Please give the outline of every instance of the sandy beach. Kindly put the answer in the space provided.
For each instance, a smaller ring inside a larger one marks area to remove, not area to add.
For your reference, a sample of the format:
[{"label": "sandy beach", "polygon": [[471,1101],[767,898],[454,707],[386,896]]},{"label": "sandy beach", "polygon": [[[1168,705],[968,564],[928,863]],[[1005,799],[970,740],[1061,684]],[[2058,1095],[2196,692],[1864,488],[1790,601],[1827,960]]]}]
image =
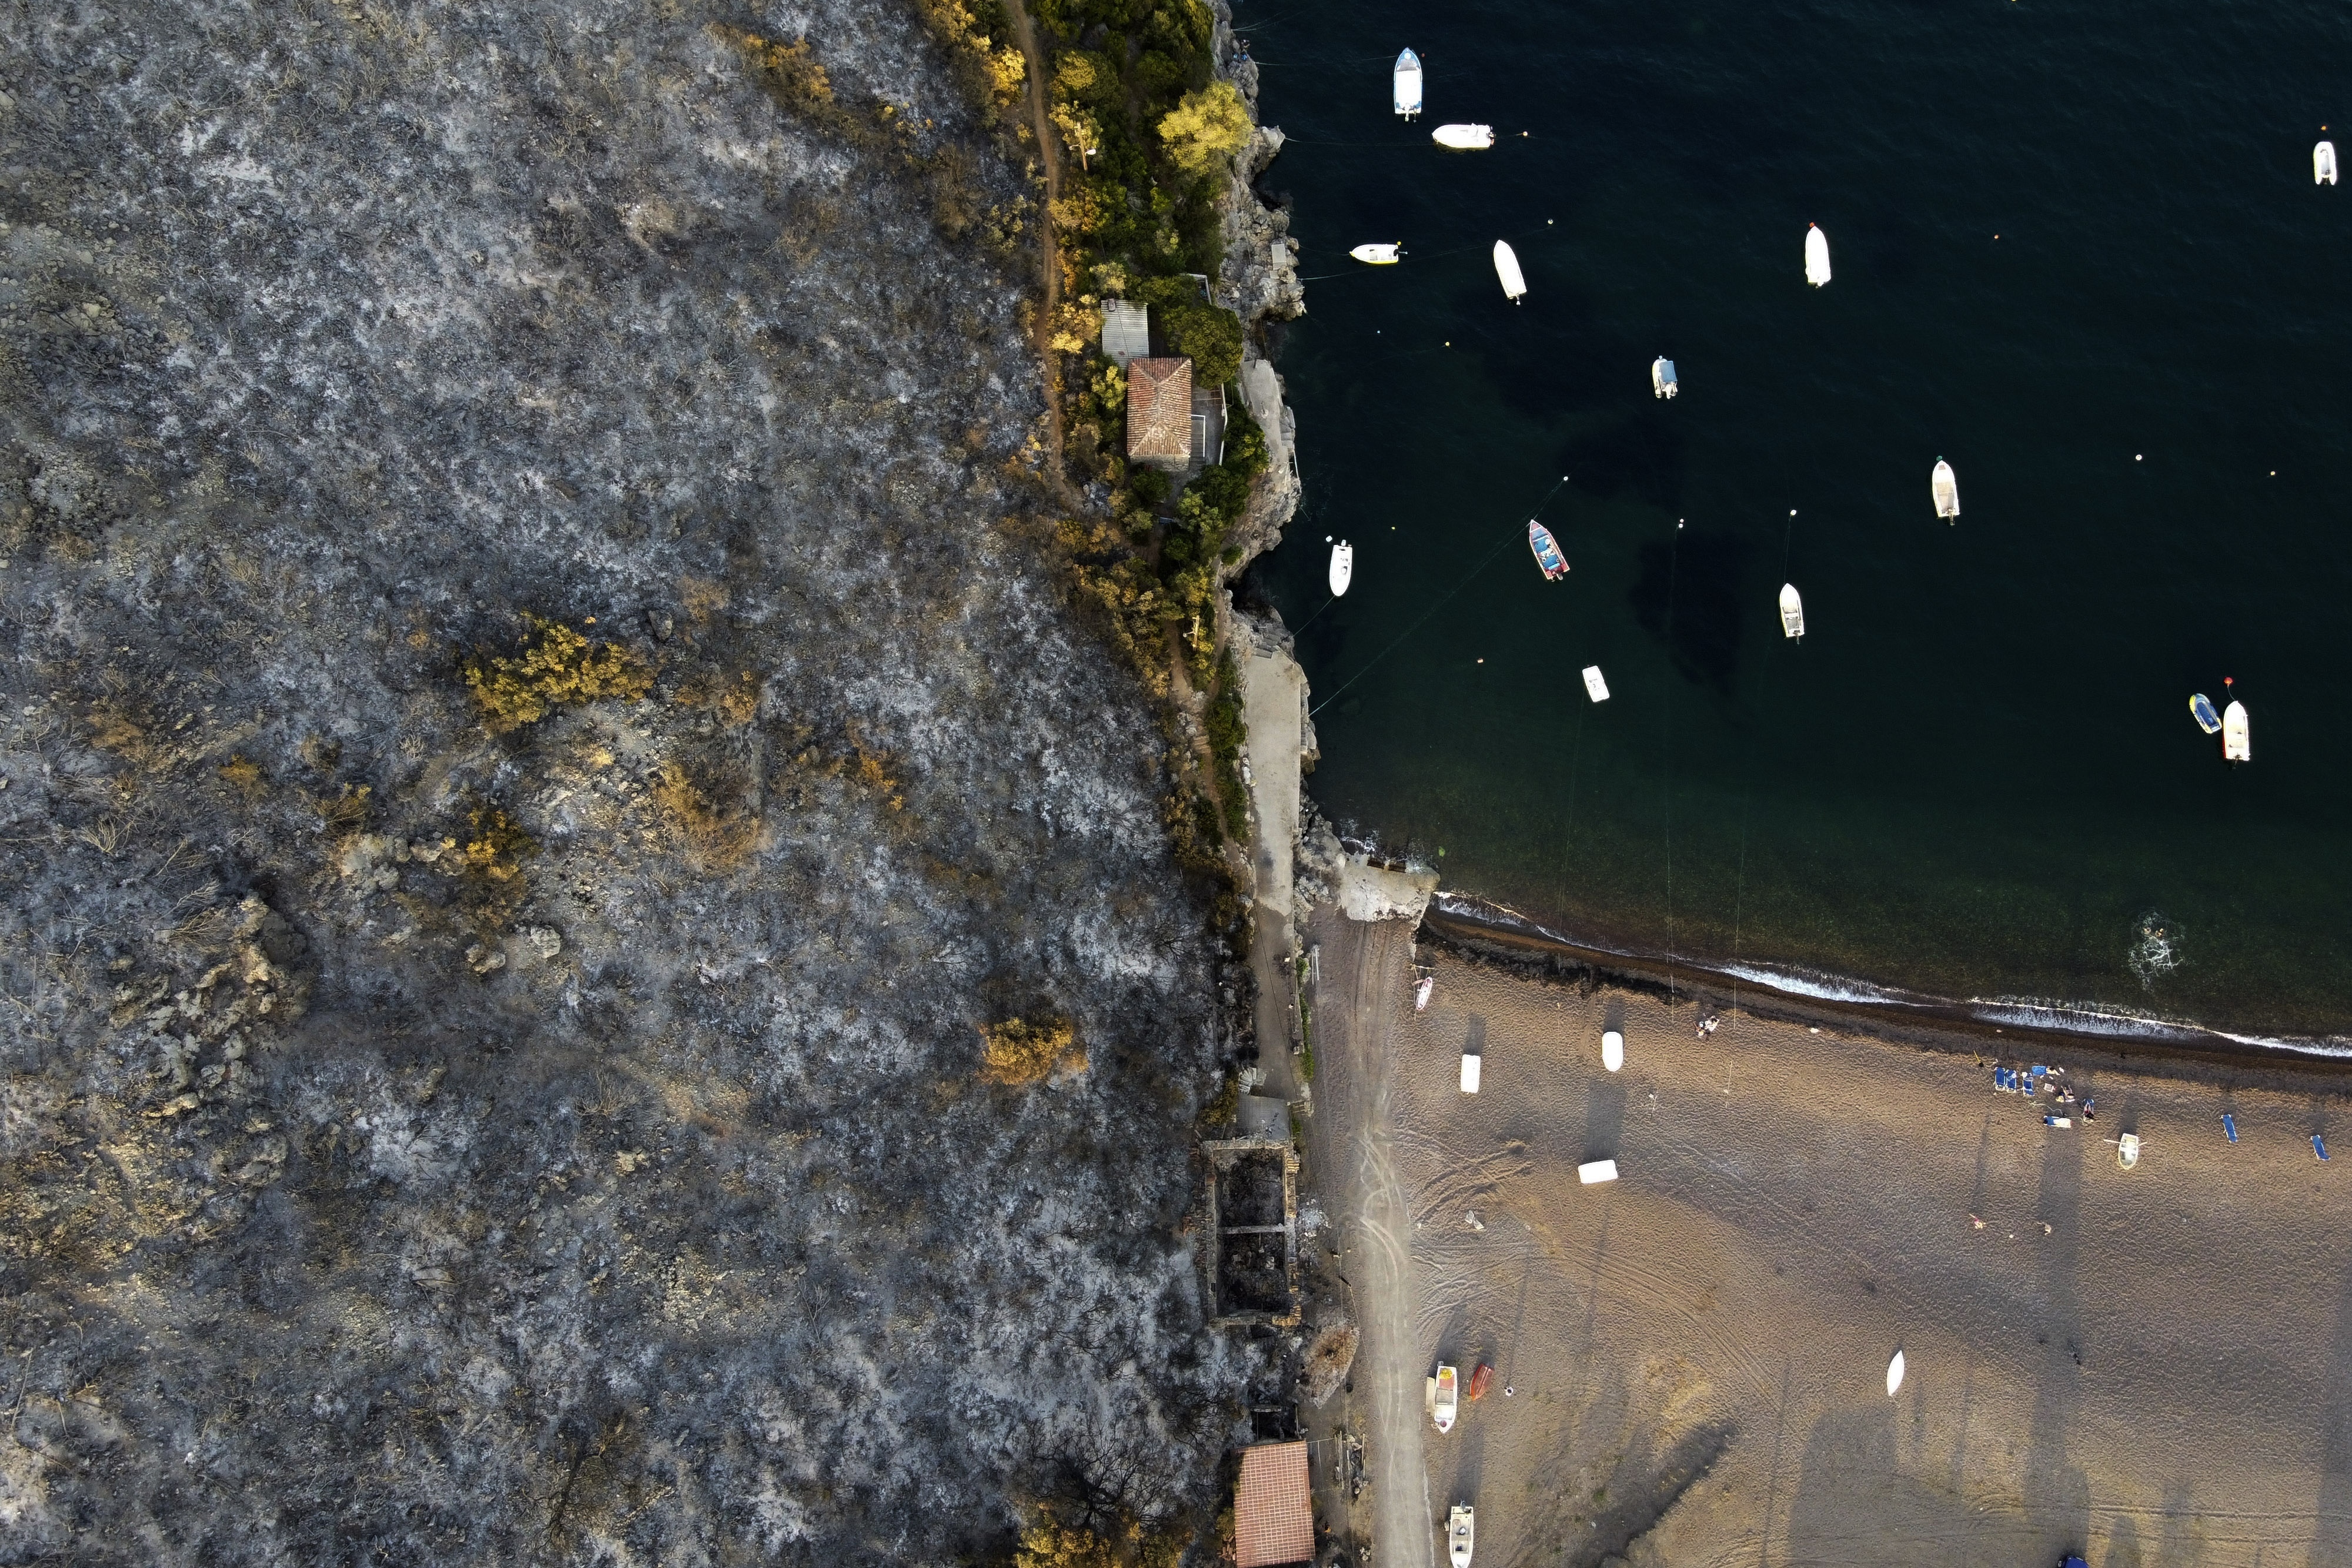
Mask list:
[{"label": "sandy beach", "polygon": [[[1363,1431],[1371,1488],[1336,1533],[1380,1564],[1433,1563],[1447,1504],[1477,1504],[1479,1563],[2054,1563],[2063,1550],[2084,1550],[2095,1565],[2352,1562],[2352,1245],[2341,1171],[2315,1160],[2309,1136],[2343,1111],[2331,1080],[2076,1058],[2069,1080],[2098,1101],[2096,1124],[2051,1130],[2024,1100],[1992,1092],[1990,1059],[1738,1015],[1702,1040],[1696,1004],[1538,980],[1422,946],[1438,979],[1428,1011],[1412,1011],[1399,922],[1367,926],[1319,910],[1318,1076],[1307,1173],[1331,1208],[1366,1334],[1353,1388],[1315,1414],[1314,1429]],[[1420,1419],[1420,1381],[1437,1361],[1496,1366],[1495,1389],[1443,1437]],[[1602,1156],[1620,1162],[1616,1184],[1580,1187],[1575,1166]],[[1623,1071],[1602,1071],[1600,1035],[1617,1026],[1628,1041]],[[2130,1130],[2146,1140],[2139,1168],[2121,1170],[2110,1137]],[[1458,1092],[1465,1045],[1483,1053],[1482,1092]],[[1403,1409],[1417,1429],[1384,1452],[1381,1428]],[[1425,1487],[1396,1472],[1413,1446],[1425,1458]],[[1892,1399],[1884,1376],[1898,1347],[1909,1371]]]}]

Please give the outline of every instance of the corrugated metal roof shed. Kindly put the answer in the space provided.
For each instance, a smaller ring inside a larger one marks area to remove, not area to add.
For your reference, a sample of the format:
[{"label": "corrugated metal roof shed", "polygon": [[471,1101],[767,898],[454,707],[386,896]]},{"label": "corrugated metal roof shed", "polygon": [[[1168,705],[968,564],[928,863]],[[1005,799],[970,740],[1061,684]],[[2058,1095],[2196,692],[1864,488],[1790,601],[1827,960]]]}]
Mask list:
[{"label": "corrugated metal roof shed", "polygon": [[1257,1445],[1244,1450],[1236,1490],[1235,1541],[1237,1568],[1263,1568],[1312,1561],[1315,1552],[1307,1444],[1301,1442]]},{"label": "corrugated metal roof shed", "polygon": [[1128,365],[1128,455],[1133,460],[1181,466],[1190,460],[1192,449],[1192,361],[1179,358],[1138,358]]}]

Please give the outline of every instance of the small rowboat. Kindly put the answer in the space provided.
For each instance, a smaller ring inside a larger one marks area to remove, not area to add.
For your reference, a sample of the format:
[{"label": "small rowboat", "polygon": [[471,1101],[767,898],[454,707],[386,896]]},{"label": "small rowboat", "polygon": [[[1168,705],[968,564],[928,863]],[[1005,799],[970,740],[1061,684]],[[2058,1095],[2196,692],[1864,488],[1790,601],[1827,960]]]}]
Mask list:
[{"label": "small rowboat", "polygon": [[2242,762],[2251,760],[2249,715],[2242,702],[2231,701],[2223,714],[2222,726],[2224,756],[2227,760]]},{"label": "small rowboat", "polygon": [[2313,156],[2315,183],[2320,184],[2334,185],[2337,183],[2337,172],[2335,150],[2331,141],[2323,140],[2315,144]]},{"label": "small rowboat", "polygon": [[1817,287],[1824,286],[1832,279],[1828,240],[1818,225],[1809,225],[1805,245],[1805,268],[1808,284]]},{"label": "small rowboat", "polygon": [[1948,462],[1939,457],[1931,474],[1931,491],[1937,516],[1948,520],[1957,518],[1960,512],[1955,472]]},{"label": "small rowboat", "polygon": [[1421,63],[1413,51],[1407,47],[1398,57],[1392,72],[1392,92],[1395,113],[1411,120],[1422,110],[1423,76]]},{"label": "small rowboat", "polygon": [[2210,736],[2220,733],[2223,723],[2208,698],[2203,693],[2192,694],[2189,706],[2193,717],[2204,733]]},{"label": "small rowboat", "polygon": [[1494,264],[1503,289],[1508,298],[1517,303],[1527,292],[1527,285],[1514,249],[1507,242],[1497,240],[1493,252]]},{"label": "small rowboat", "polygon": [[1784,584],[1779,598],[1779,608],[1785,638],[1798,640],[1804,636],[1805,623],[1801,600],[1798,591],[1790,584]]},{"label": "small rowboat", "polygon": [[1437,1370],[1433,1414],[1435,1426],[1442,1434],[1450,1431],[1455,1421],[1457,1408],[1458,1374],[1454,1366],[1441,1364]]},{"label": "small rowboat", "polygon": [[1891,1397],[1895,1396],[1906,1377],[1906,1361],[1904,1352],[1898,1349],[1894,1354],[1887,1367],[1885,1383],[1887,1395]]},{"label": "small rowboat", "polygon": [[1653,369],[1654,396],[1662,399],[1673,399],[1677,395],[1678,388],[1676,371],[1674,361],[1662,356],[1654,361]]},{"label": "small rowboat", "polygon": [[1447,124],[1436,128],[1432,138],[1440,146],[1453,150],[1486,150],[1494,145],[1495,138],[1492,127],[1485,124]]},{"label": "small rowboat", "polygon": [[1469,1401],[1475,1402],[1482,1398],[1490,1388],[1494,1376],[1494,1369],[1489,1365],[1482,1363],[1475,1368],[1466,1391]]},{"label": "small rowboat", "polygon": [[1624,1059],[1624,1042],[1621,1030],[1605,1030],[1602,1039],[1602,1061],[1606,1071],[1613,1074],[1622,1069]]},{"label": "small rowboat", "polygon": [[1580,673],[1591,700],[1596,704],[1609,700],[1610,693],[1599,665],[1586,666]]},{"label": "small rowboat", "polygon": [[2125,1170],[2135,1169],[2140,1158],[2141,1142],[2137,1135],[2130,1134],[2122,1134],[2117,1140],[2117,1158],[2120,1167]]},{"label": "small rowboat", "polygon": [[1333,547],[1328,568],[1328,586],[1334,597],[1344,595],[1350,584],[1352,570],[1352,545],[1343,540]]},{"label": "small rowboat", "polygon": [[1395,265],[1403,254],[1400,244],[1382,244],[1368,243],[1352,248],[1349,253],[1354,259],[1370,265]]},{"label": "small rowboat", "polygon": [[1528,536],[1531,549],[1547,580],[1565,576],[1570,570],[1558,548],[1552,535],[1538,521],[1530,518]]}]

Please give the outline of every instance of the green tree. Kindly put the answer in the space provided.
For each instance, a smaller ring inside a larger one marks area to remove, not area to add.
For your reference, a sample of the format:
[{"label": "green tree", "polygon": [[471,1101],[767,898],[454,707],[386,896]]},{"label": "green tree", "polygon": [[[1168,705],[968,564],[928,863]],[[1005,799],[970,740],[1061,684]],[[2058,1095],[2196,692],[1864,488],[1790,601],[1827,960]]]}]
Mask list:
[{"label": "green tree", "polygon": [[1159,121],[1158,131],[1171,161],[1186,172],[1199,177],[1213,174],[1247,142],[1252,129],[1247,109],[1237,89],[1228,81],[1213,80],[1203,89],[1186,94],[1178,106]]}]

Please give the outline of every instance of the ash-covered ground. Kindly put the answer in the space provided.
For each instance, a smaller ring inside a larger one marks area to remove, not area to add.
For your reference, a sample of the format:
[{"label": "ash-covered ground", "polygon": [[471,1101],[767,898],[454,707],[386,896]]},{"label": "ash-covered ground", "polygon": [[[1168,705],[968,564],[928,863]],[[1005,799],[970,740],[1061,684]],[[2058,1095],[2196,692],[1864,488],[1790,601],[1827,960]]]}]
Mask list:
[{"label": "ash-covered ground", "polygon": [[[898,0],[735,7],[681,0],[55,2],[0,13],[0,873],[6,891],[0,961],[0,1561],[84,1563],[937,1562],[1000,1551],[1024,1500],[1080,1492],[1149,1512],[1200,1504],[1258,1363],[1209,1330],[1183,1220],[1198,1195],[1191,1123],[1215,1082],[1222,955],[1162,834],[1163,741],[1142,695],[1066,605],[1031,516],[1038,390],[1019,317],[1021,174],[946,50]],[[495,734],[459,674],[464,653],[523,643],[531,613],[608,641],[654,677],[642,700],[605,697]],[[982,1077],[982,1026],[1063,1015],[1087,1060],[1022,1087]]]}]

